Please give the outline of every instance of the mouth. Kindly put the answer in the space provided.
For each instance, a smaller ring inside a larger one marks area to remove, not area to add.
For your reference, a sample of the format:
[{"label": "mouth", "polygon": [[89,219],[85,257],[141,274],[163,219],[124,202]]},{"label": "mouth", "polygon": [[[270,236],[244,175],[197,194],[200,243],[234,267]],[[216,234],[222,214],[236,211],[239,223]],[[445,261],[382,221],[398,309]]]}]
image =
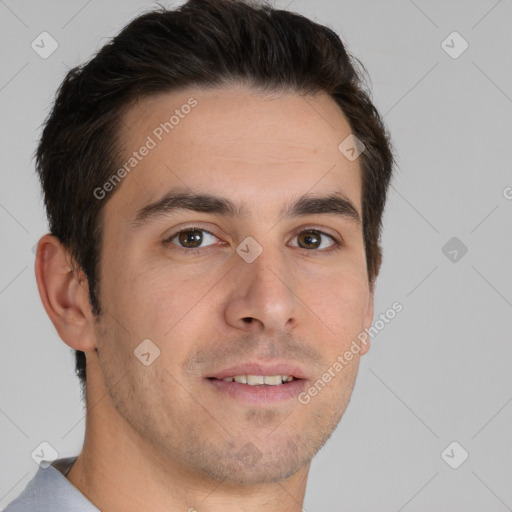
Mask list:
[{"label": "mouth", "polygon": [[265,366],[257,364],[248,364],[239,367],[228,369],[205,379],[216,393],[234,399],[239,402],[255,405],[267,405],[277,404],[297,398],[299,393],[305,388],[307,381],[305,373],[302,369],[288,365],[279,365]]},{"label": "mouth", "polygon": [[291,375],[238,375],[231,377],[225,377],[221,379],[214,377],[210,377],[207,379],[214,380],[221,380],[224,382],[236,382],[241,384],[245,384],[251,386],[277,386],[289,383],[297,379]]}]

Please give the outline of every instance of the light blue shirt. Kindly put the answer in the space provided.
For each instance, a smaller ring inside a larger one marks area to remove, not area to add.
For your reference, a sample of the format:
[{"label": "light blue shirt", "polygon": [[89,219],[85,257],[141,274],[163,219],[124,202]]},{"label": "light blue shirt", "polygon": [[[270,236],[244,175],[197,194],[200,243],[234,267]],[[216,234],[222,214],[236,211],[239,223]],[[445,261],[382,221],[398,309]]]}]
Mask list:
[{"label": "light blue shirt", "polygon": [[28,483],[20,495],[5,508],[3,512],[69,512],[73,511],[88,512],[101,512],[81,492],[65,478],[77,458],[76,456],[56,460],[50,465],[45,468],[40,466],[34,477]]}]

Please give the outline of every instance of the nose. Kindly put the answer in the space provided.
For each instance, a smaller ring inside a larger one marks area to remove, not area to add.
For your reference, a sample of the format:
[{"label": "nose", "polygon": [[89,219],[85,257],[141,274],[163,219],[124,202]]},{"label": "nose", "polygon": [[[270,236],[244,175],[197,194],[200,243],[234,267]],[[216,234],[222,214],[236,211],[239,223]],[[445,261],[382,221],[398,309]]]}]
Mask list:
[{"label": "nose", "polygon": [[267,248],[252,264],[241,259],[231,274],[234,283],[225,306],[225,318],[228,324],[247,332],[268,332],[281,333],[286,330],[290,330],[296,326],[298,320],[297,315],[300,302],[294,291],[293,277],[290,269],[286,267],[285,256],[276,252],[272,254]]}]

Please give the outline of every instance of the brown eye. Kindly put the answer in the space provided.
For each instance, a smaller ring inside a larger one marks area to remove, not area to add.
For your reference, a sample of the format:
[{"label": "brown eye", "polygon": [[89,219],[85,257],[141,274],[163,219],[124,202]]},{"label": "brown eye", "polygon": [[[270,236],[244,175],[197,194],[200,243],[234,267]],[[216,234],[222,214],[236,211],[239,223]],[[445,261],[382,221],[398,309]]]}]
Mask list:
[{"label": "brown eye", "polygon": [[214,244],[218,241],[218,238],[207,230],[197,227],[192,227],[176,232],[163,241],[167,245],[175,245],[179,249],[186,250],[188,249],[187,253],[194,253],[198,250],[200,250]]},{"label": "brown eye", "polygon": [[310,230],[312,231],[304,231],[298,235],[298,243],[300,247],[304,248],[309,249],[313,248],[314,249],[319,247],[321,243],[321,239],[317,232]]},{"label": "brown eye", "polygon": [[312,228],[306,228],[294,237],[292,245],[304,249],[308,249],[311,253],[311,255],[326,255],[341,249],[344,245],[343,241],[339,241],[335,236],[316,228],[310,227]]},{"label": "brown eye", "polygon": [[181,231],[177,236],[179,242],[183,247],[188,248],[196,248],[200,246],[203,239],[202,232],[201,230],[188,230],[186,231]]},{"label": "brown eye", "polygon": [[[336,248],[336,246],[340,246],[340,243],[335,240],[334,237],[316,229],[308,229],[303,231],[297,235],[297,245],[303,249],[319,249],[327,251],[332,248]],[[326,247],[325,245],[325,241],[329,241],[332,243]]]}]

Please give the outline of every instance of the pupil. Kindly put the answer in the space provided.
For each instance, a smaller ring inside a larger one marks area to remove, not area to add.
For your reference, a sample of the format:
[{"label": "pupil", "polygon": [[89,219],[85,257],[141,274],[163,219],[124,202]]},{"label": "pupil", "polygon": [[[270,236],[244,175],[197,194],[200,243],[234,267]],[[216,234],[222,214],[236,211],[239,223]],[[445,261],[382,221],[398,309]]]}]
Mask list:
[{"label": "pupil", "polygon": [[182,232],[180,235],[180,243],[186,247],[196,247],[200,246],[202,240],[202,236],[200,230],[189,230],[191,231]]}]

